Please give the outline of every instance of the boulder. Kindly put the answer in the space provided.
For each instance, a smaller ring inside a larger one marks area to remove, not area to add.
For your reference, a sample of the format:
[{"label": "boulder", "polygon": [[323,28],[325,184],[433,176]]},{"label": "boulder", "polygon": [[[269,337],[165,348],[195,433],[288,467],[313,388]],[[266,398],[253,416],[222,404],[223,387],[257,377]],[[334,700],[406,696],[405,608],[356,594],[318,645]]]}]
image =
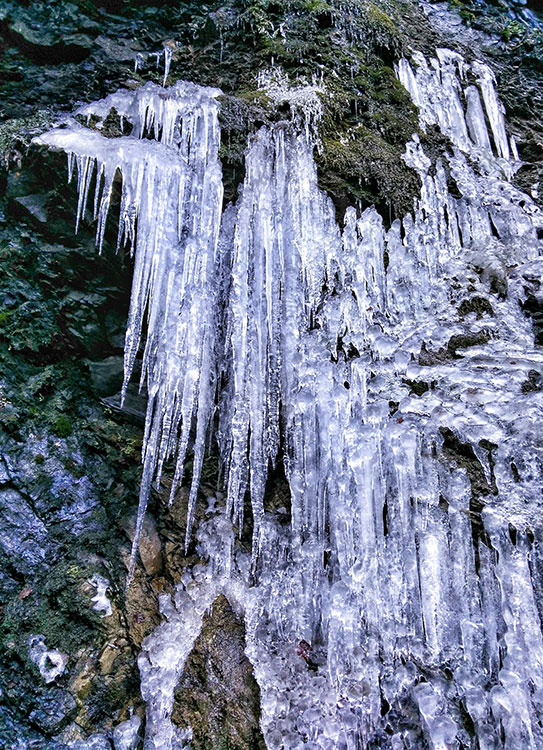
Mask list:
[{"label": "boulder", "polygon": [[88,364],[91,375],[93,389],[98,396],[110,396],[117,393],[122,385],[124,373],[124,360],[122,356],[112,356],[100,361],[95,362],[88,360]]},{"label": "boulder", "polygon": [[[139,543],[139,555],[146,572],[150,576],[156,576],[162,571],[162,547],[160,538],[153,518],[150,513],[147,513],[144,520]],[[135,535],[136,521],[136,514],[131,514],[125,521],[123,525],[124,530],[132,543]]]}]

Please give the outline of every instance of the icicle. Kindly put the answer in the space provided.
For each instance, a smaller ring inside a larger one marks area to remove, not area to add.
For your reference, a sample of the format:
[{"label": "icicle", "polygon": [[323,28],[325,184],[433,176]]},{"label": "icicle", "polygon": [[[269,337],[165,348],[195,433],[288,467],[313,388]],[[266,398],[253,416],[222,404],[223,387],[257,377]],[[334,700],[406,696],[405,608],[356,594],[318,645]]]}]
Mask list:
[{"label": "icicle", "polygon": [[517,162],[520,161],[518,150],[515,137],[511,135],[509,140],[510,144],[511,152],[513,159],[513,160]]},{"label": "icicle", "polygon": [[94,166],[94,159],[88,156],[77,157],[78,179],[78,202],[76,216],[75,233],[77,234],[80,222],[83,217],[86,207],[88,192]]},{"label": "icicle", "polygon": [[144,65],[145,59],[144,55],[141,53],[136,53],[134,60],[134,72],[137,73],[139,69]]},{"label": "icicle", "polygon": [[104,240],[107,217],[108,214],[115,173],[115,169],[108,171],[104,164],[104,183],[101,194],[97,215],[97,222],[96,243],[101,255]]},{"label": "icicle", "polygon": [[[409,92],[415,104],[419,107],[421,127],[427,124],[437,124],[456,146],[480,161],[483,169],[489,171],[488,156],[493,153],[479,92],[481,91],[497,155],[502,159],[509,160],[511,155],[518,162],[518,155],[508,140],[505,127],[504,109],[497,97],[494,74],[486,64],[476,60],[469,66],[459,54],[443,49],[437,49],[437,58],[428,63],[422,54],[417,52],[412,55],[417,67],[415,73],[407,59],[400,60],[396,68],[397,77]],[[494,168],[503,172],[508,180],[518,166],[494,162]],[[466,71],[470,70],[477,77],[478,88],[472,85],[465,86]],[[463,91],[467,105],[465,112],[459,94]]]},{"label": "icicle", "polygon": [[165,46],[163,54],[164,54],[164,69],[163,86],[165,86],[169,74],[172,57],[173,53],[171,48],[169,46]]},{"label": "icicle", "polygon": [[93,219],[96,220],[98,216],[99,202],[100,197],[102,189],[102,180],[104,173],[104,165],[102,162],[98,162],[96,178],[95,193],[93,213]]},{"label": "icicle", "polygon": [[468,86],[465,92],[467,103],[467,110],[466,117],[471,137],[475,144],[487,151],[492,152],[490,141],[483,111],[478,89],[474,86]]},{"label": "icicle", "polygon": [[480,62],[475,62],[472,66],[473,70],[478,76],[478,82],[481,89],[495,144],[498,155],[509,160],[510,152],[509,145],[505,128],[504,111],[503,106],[499,100],[495,88],[495,78],[493,73],[488,66]]},{"label": "icicle", "polygon": [[[122,183],[118,244],[129,242],[135,255],[134,278],[125,349],[125,379],[122,392],[123,401],[138,351],[144,315],[147,308],[149,334],[146,344],[142,371],[147,383],[149,398],[143,454],[143,471],[137,523],[128,579],[132,577],[143,519],[153,477],[160,478],[161,469],[175,434],[180,432],[180,457],[183,462],[194,417],[197,425],[192,496],[195,500],[207,429],[213,409],[212,365],[211,353],[214,349],[217,279],[216,253],[223,192],[218,154],[219,142],[217,91],[179,82],[165,99],[158,86],[150,84],[135,92],[118,93],[92,106],[97,112],[107,112],[115,103],[142,136],[150,126],[162,134],[160,143],[130,138],[106,139],[94,132],[79,130],[52,131],[42,137],[42,141],[75,153],[78,166],[78,198],[76,229],[84,212],[95,158],[99,159],[93,211],[97,217],[97,246],[102,248],[115,174],[119,173]],[[199,150],[186,141],[180,152],[171,146],[182,143],[181,121],[186,132],[197,128],[206,145]],[[182,229],[179,225],[186,215],[191,217]]]},{"label": "icicle", "polygon": [[68,165],[68,184],[70,184],[72,180],[73,176],[73,170],[75,158],[75,154],[72,152],[67,151]]}]

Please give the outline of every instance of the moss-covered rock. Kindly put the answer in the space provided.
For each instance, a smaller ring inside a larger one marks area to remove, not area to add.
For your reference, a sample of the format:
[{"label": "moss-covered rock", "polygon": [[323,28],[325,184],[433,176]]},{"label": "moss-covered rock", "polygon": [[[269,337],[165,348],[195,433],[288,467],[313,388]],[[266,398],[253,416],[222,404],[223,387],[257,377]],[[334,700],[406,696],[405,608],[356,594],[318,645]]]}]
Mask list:
[{"label": "moss-covered rock", "polygon": [[202,630],[188,658],[182,678],[176,690],[172,720],[181,728],[192,727],[193,737],[190,746],[196,750],[264,750],[265,744],[259,728],[260,704],[260,693],[252,672],[252,668],[245,654],[245,635],[243,625],[236,616],[225,597],[221,595],[214,603],[210,613],[204,619]]}]

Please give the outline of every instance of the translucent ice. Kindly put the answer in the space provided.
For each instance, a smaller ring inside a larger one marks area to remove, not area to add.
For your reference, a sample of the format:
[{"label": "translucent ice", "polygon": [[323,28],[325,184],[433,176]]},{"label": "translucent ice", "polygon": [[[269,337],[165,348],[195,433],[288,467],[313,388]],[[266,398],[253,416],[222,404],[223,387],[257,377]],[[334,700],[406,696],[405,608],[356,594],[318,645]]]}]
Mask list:
[{"label": "translucent ice", "polygon": [[[518,167],[518,155],[514,141],[508,138],[505,125],[504,108],[497,95],[495,76],[487,64],[477,61],[469,65],[460,54],[444,49],[438,49],[436,58],[429,61],[420,53],[414,53],[412,61],[400,60],[396,68],[399,79],[412,96],[414,102],[419,108],[422,127],[437,124],[443,133],[449,137],[454,145],[466,152],[473,153],[479,158],[481,167],[489,167],[482,156],[493,154],[501,158],[495,164],[509,177]],[[468,83],[468,76],[475,79],[476,85]]]},{"label": "translucent ice", "polygon": [[[543,212],[509,181],[518,165],[490,68],[442,48],[428,61],[419,52],[397,64],[398,75],[419,108],[421,126],[437,125],[450,140],[448,152],[432,162],[415,135],[406,146],[404,161],[420,176],[421,190],[411,213],[387,228],[376,208],[348,209],[340,230],[329,198],[319,189],[314,158],[319,112],[315,84],[291,90],[276,70],[259,78],[274,102],[289,102],[293,120],[262,128],[249,139],[239,200],[222,212],[217,91],[183,84],[167,89],[148,84],[137,92],[119,92],[80,111],[104,118],[112,105],[132,126],[132,135],[110,140],[77,124],[41,136],[40,142],[68,151],[78,176],[80,222],[92,186],[100,243],[116,170],[123,178],[119,237],[131,246],[136,261],[126,347],[127,382],[137,356],[144,313],[149,321],[142,376],[149,393],[139,523],[151,485],[170,453],[177,453],[173,497],[190,443],[195,454],[187,530],[189,535],[207,434],[219,445],[226,491],[225,507],[214,498],[196,532],[199,564],[185,570],[173,597],[161,597],[162,623],[145,641],[138,661],[147,708],[146,749],[169,750],[189,745],[192,729],[171,722],[175,690],[208,608],[223,593],[245,623],[247,650],[261,694],[261,728],[268,748],[389,749],[539,750],[543,746],[542,533],[543,438],[541,433],[543,356],[524,308],[527,298],[543,303]],[[290,497],[274,513],[265,510],[273,469],[281,461]],[[249,496],[254,534],[252,553],[238,542]]]},{"label": "translucent ice", "polygon": [[117,725],[113,731],[113,743],[115,750],[136,750],[140,740],[139,732],[141,724],[141,720],[136,714],[133,717]]},{"label": "translucent ice", "polygon": [[[45,133],[36,141],[68,152],[70,165],[77,164],[79,197],[76,228],[85,212],[93,171],[96,164],[94,215],[97,220],[97,242],[101,248],[115,174],[120,171],[122,181],[118,241],[128,243],[134,256],[134,274],[125,348],[125,393],[139,348],[142,328],[146,314],[148,334],[143,357],[141,384],[146,383],[149,396],[143,454],[143,472],[138,519],[128,578],[133,572],[144,514],[153,478],[159,481],[165,459],[174,453],[178,456],[171,497],[181,480],[193,419],[196,423],[190,517],[196,496],[207,431],[214,408],[215,383],[214,350],[217,279],[217,247],[223,191],[219,160],[218,91],[180,82],[169,90],[150,83],[135,92],[120,91],[97,103],[81,108],[78,113],[104,118],[113,106],[133,126],[133,135],[109,139],[78,125]],[[155,140],[144,138],[150,132]]]}]

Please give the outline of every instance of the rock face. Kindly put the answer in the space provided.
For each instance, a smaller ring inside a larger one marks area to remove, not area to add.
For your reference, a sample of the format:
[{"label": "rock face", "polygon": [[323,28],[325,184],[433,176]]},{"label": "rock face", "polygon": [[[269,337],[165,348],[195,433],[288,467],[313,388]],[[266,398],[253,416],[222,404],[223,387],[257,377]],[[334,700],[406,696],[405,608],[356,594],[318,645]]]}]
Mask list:
[{"label": "rock face", "polygon": [[254,677],[252,667],[245,653],[245,635],[243,623],[237,618],[224,595],[220,595],[213,604],[211,611],[204,619],[202,630],[186,662],[184,672],[176,691],[172,720],[179,728],[192,728],[191,749],[196,750],[207,750],[211,748],[235,750],[265,750],[265,744],[259,727],[260,705],[260,692]]},{"label": "rock face", "polygon": [[[274,61],[292,78],[320,73],[325,92],[317,164],[319,185],[332,197],[340,223],[348,205],[376,206],[390,221],[411,210],[421,179],[402,159],[406,142],[416,130],[432,159],[451,143],[430,128],[419,131],[417,111],[391,68],[411,46],[431,57],[442,46],[491,63],[523,163],[512,181],[541,204],[543,124],[542,24],[540,3],[460,1],[450,5],[406,0],[308,2],[304,0],[145,3],[119,0],[29,3],[0,0],[0,75],[3,111],[0,127],[0,503],[0,747],[12,750],[28,745],[43,750],[136,749],[145,730],[136,655],[160,622],[158,596],[171,593],[192,565],[207,564],[210,545],[183,547],[188,489],[180,487],[184,500],[168,507],[166,490],[152,498],[132,587],[124,594],[133,513],[137,498],[146,395],[132,382],[122,410],[117,393],[122,379],[122,350],[133,267],[122,249],[116,254],[116,232],[107,229],[101,258],[94,249],[95,225],[85,219],[74,238],[72,215],[76,189],[62,185],[63,161],[29,147],[29,142],[79,101],[90,102],[121,88],[136,89],[148,82],[175,84],[178,78],[221,88],[221,157],[226,200],[235,198],[244,173],[247,136],[286,121],[293,114],[284,103],[276,109],[257,87],[256,74]],[[176,691],[172,720],[181,731],[191,728],[193,750],[263,749],[261,697],[270,717],[276,709],[288,714],[276,701],[286,682],[262,695],[245,652],[251,623],[243,624],[223,595],[216,598],[189,656]],[[543,345],[543,307],[539,274],[518,280],[509,265],[500,277],[482,268],[484,289],[453,290],[465,328],[476,326],[478,333],[423,343],[417,363],[428,370],[404,379],[405,393],[388,395],[391,414],[396,414],[402,395],[432,400],[436,385],[431,369],[462,362],[467,349],[485,345],[498,327],[509,283],[529,290],[522,309],[534,328],[536,346]],[[416,674],[421,681],[400,703],[386,701],[387,680],[377,686],[358,680],[352,689],[363,705],[370,695],[386,727],[371,747],[389,748],[391,731],[403,732],[402,749],[427,750],[422,725],[439,722],[441,714],[428,684],[437,678],[445,696],[451,688],[450,663],[426,669],[417,659],[402,664],[407,682]],[[478,577],[489,567],[490,543],[481,515],[496,496],[495,462],[503,441],[482,440],[476,450],[445,427],[439,434],[445,463],[467,474],[466,502],[459,512],[465,534],[473,543]],[[280,550],[289,533],[292,508],[285,480],[264,496],[264,509],[273,529],[273,546]],[[284,652],[265,654],[314,695],[324,678],[318,663],[308,671],[293,636]],[[67,655],[65,669],[48,684],[28,655],[30,637],[43,637],[49,650]],[[528,527],[511,525],[503,540],[512,564],[541,542],[540,518]],[[463,725],[463,747],[473,747],[475,729],[466,706],[476,715],[477,685],[460,701],[457,722]],[[517,707],[496,690],[496,702],[508,733],[518,731]],[[521,392],[533,400],[541,394],[541,371],[530,369],[524,373]],[[97,577],[108,580],[111,609],[93,610]],[[294,698],[288,721],[314,723],[319,718]],[[127,134],[114,111],[102,124],[103,136]],[[215,487],[218,475],[216,455],[204,462],[203,481]],[[532,470],[511,461],[513,490]],[[267,721],[266,736],[279,743],[286,730]],[[336,561],[327,547],[323,554],[327,577],[333,578]],[[252,517],[239,543],[245,567]],[[497,627],[504,636],[494,662],[500,665],[508,636],[501,621]],[[393,497],[383,511],[383,527],[390,532]],[[497,583],[486,609],[498,606],[501,594]],[[112,185],[113,212],[121,199],[118,181]],[[356,359],[359,352],[346,343],[341,357]],[[456,513],[442,496],[438,513]],[[447,190],[456,198],[457,185],[447,173]],[[195,528],[205,520],[200,505],[196,509]],[[542,562],[533,552],[530,565],[535,572]],[[490,735],[494,732],[493,720],[481,715]],[[444,724],[442,748],[452,744]],[[171,484],[171,467],[166,466],[164,485]],[[150,56],[167,46],[172,55]],[[541,585],[536,601],[541,613]]]}]

